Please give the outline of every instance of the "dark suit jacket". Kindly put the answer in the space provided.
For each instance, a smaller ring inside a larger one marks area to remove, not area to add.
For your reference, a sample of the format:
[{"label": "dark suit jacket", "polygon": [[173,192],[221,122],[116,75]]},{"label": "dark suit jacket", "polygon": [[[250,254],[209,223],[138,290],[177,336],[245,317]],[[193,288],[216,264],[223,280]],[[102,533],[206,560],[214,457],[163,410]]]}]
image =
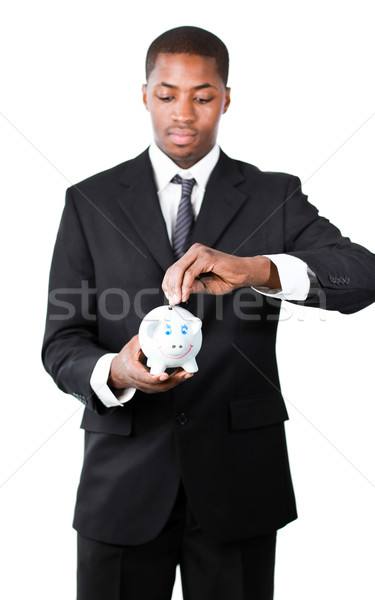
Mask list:
[{"label": "dark suit jacket", "polygon": [[[222,540],[233,540],[273,531],[297,517],[284,432],[287,413],[280,390],[275,354],[275,341],[280,303],[246,287],[221,297],[197,295],[190,298],[188,308],[203,319],[203,345],[198,357],[199,372],[191,379],[169,392],[150,395],[139,392],[122,408],[105,408],[89,386],[90,375],[99,357],[108,352],[117,352],[137,332],[143,315],[165,301],[160,286],[165,270],[174,262],[147,152],[69,188],[52,262],[49,303],[43,350],[44,366],[62,390],[75,396],[86,405],[82,426],[85,430],[85,456],[73,525],[87,537],[111,543],[138,544],[154,538],[161,529],[170,513],[181,479],[198,522],[209,535]],[[297,177],[281,173],[261,172],[257,167],[230,159],[223,152],[211,176],[193,234],[193,240],[227,253],[248,256],[270,253],[288,253],[304,259],[317,276],[321,293],[310,297],[304,304],[350,313],[369,305],[375,298],[375,255],[344,237],[306,201]]]}]

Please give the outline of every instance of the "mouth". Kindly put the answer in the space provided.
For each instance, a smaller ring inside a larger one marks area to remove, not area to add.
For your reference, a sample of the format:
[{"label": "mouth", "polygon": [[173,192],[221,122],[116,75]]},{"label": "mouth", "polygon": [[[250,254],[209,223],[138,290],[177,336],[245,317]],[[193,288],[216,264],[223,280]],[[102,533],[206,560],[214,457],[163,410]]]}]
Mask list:
[{"label": "mouth", "polygon": [[197,136],[197,132],[187,129],[173,129],[168,132],[168,136],[175,145],[183,146],[191,143]]},{"label": "mouth", "polygon": [[190,348],[188,349],[186,353],[180,356],[171,356],[163,352],[161,345],[160,347],[159,345],[158,349],[163,356],[170,359],[176,360],[180,359],[184,357],[190,352],[193,347],[194,346],[190,344]]}]

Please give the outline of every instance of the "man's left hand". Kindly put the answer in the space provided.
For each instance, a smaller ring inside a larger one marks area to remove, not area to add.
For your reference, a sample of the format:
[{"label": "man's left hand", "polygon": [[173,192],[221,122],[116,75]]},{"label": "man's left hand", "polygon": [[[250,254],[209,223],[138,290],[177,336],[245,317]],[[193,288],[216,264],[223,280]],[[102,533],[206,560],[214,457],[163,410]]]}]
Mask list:
[{"label": "man's left hand", "polygon": [[280,288],[280,282],[276,266],[265,256],[240,257],[218,251],[196,242],[183,256],[166,271],[162,284],[162,288],[169,302],[173,305],[185,302],[192,293],[207,293],[217,295],[225,294],[241,287],[252,286],[263,286],[271,288]]}]

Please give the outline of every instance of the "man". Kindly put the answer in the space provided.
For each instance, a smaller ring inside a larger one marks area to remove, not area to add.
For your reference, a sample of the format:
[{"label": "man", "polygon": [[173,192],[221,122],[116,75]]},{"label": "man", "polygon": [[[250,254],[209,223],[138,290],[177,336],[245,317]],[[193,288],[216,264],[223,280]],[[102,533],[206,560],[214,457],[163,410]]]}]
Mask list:
[{"label": "man", "polygon": [[[275,354],[275,339],[281,298],[349,313],[362,309],[375,300],[375,255],[344,237],[306,201],[297,178],[283,173],[263,173],[255,167],[226,157],[216,144],[219,121],[230,105],[227,47],[214,35],[199,28],[184,27],[165,32],[150,45],[146,61],[147,84],[143,86],[143,101],[151,116],[155,141],[144,154],[69,188],[52,261],[48,315],[43,350],[43,363],[60,388],[84,402],[85,455],[73,524],[78,532],[78,600],[161,599],[171,598],[176,565],[180,563],[184,600],[236,599],[268,600],[272,599],[276,530],[297,517],[283,426],[288,417],[280,390]],[[194,376],[179,368],[168,374],[150,375],[136,334],[144,314],[167,301],[172,305],[181,303],[203,320],[203,345],[198,357],[199,370]]]}]

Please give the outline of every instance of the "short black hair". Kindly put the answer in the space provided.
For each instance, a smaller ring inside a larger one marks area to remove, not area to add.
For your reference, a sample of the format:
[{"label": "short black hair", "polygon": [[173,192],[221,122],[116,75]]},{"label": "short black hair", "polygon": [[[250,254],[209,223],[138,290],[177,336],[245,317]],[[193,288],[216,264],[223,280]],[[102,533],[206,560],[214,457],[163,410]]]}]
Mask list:
[{"label": "short black hair", "polygon": [[229,66],[229,56],[227,48],[223,42],[214,34],[204,29],[192,26],[183,26],[166,31],[154,40],[151,44],[147,52],[146,59],[146,79],[147,81],[155,65],[157,58],[160,53],[175,54],[184,54],[195,55],[214,58],[216,60],[217,70],[225,85],[227,85]]}]

